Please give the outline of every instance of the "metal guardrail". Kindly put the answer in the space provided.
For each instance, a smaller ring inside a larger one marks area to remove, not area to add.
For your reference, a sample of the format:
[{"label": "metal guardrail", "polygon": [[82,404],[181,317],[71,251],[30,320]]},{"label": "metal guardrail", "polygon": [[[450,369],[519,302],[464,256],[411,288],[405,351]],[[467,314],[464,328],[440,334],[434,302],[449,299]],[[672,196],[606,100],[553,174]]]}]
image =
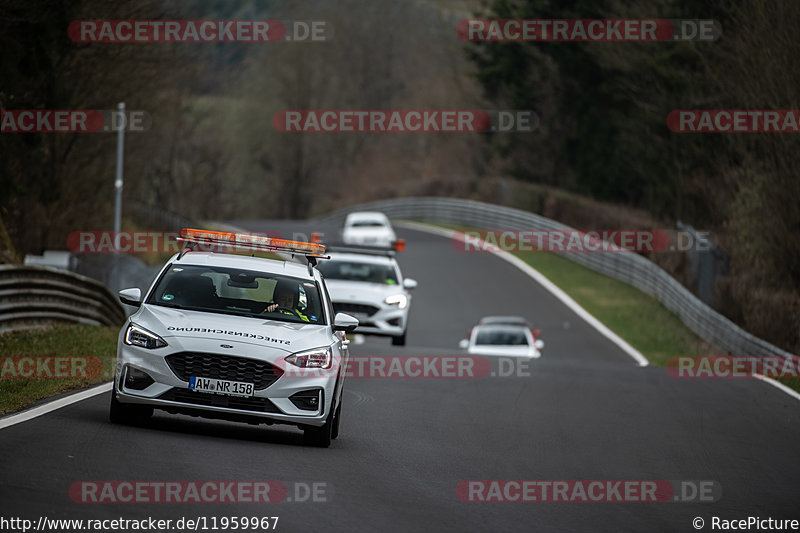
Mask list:
[{"label": "metal guardrail", "polygon": [[[732,354],[754,356],[775,355],[788,357],[792,354],[747,332],[703,302],[661,268],[642,256],[633,252],[623,252],[561,253],[564,257],[583,266],[628,284],[656,298],[668,309],[676,314],[686,326],[704,340]],[[476,201],[439,197],[417,197],[377,201],[349,207],[319,218],[314,221],[321,224],[341,223],[350,211],[381,211],[391,218],[451,223],[487,230],[568,230],[575,229],[550,219],[525,211]]]},{"label": "metal guardrail", "polygon": [[122,306],[102,284],[89,278],[61,270],[44,267],[9,265],[0,265],[0,332],[12,331],[40,327],[56,323],[80,323],[96,325],[121,325],[125,319],[125,313]]}]

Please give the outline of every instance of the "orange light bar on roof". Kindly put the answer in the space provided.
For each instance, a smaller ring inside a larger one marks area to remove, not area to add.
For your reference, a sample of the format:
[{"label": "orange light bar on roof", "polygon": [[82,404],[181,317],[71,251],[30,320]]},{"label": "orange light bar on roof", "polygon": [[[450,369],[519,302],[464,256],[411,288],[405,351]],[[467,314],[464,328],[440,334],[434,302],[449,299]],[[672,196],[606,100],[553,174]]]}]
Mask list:
[{"label": "orange light bar on roof", "polygon": [[181,239],[190,242],[206,244],[213,244],[271,251],[280,251],[310,255],[324,255],[326,246],[316,243],[280,239],[264,236],[239,233],[214,231],[185,228],[180,231]]}]

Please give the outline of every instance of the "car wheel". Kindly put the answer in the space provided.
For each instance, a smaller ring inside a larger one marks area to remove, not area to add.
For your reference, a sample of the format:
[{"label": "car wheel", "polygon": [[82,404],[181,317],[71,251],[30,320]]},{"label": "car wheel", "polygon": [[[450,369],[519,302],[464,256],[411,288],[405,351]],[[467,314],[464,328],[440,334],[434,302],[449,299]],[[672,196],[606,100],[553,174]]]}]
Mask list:
[{"label": "car wheel", "polygon": [[109,420],[115,424],[123,424],[127,425],[134,424],[143,424],[153,415],[153,408],[147,406],[123,404],[117,400],[115,391],[112,390],[110,407],[109,412]]},{"label": "car wheel", "polygon": [[304,444],[310,446],[326,448],[330,446],[332,438],[332,434],[334,422],[334,414],[329,414],[323,426],[307,428],[304,431]]},{"label": "car wheel", "polygon": [[405,346],[406,344],[406,332],[404,331],[403,335],[392,337],[392,345],[401,346]]},{"label": "car wheel", "polygon": [[341,416],[341,411],[342,407],[341,402],[341,398],[340,401],[335,412],[334,416],[334,420],[331,435],[331,439],[333,440],[338,439]]}]

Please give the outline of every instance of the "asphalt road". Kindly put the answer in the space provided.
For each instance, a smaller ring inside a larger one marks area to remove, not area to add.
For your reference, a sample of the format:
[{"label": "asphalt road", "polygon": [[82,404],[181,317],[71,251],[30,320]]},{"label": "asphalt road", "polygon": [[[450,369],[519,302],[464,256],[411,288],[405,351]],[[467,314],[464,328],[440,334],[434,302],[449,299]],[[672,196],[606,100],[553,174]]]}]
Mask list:
[{"label": "asphalt road", "polygon": [[[545,356],[511,376],[489,376],[478,379],[349,379],[345,386],[341,437],[328,449],[304,448],[300,431],[280,426],[251,426],[156,413],[149,427],[114,427],[107,422],[108,393],[0,431],[0,517],[99,518],[279,516],[278,531],[695,531],[691,520],[701,516],[710,530],[713,515],[728,520],[751,516],[800,519],[800,462],[796,461],[800,432],[800,402],[763,383],[752,380],[682,380],[669,377],[662,368],[643,368],[514,267],[488,254],[457,252],[447,239],[409,230],[398,231],[409,243],[399,260],[406,276],[417,278],[406,347],[392,347],[388,339],[367,337],[366,343],[352,347],[353,354],[443,355],[457,353],[457,343],[482,315],[522,314],[544,332]],[[464,480],[713,480],[722,493],[717,501],[701,503],[461,502],[455,489]],[[73,482],[88,481],[273,480],[288,487],[288,499],[274,504],[89,504],[73,502],[68,493]],[[317,502],[301,501],[312,484],[318,483]],[[263,232],[265,223],[237,223],[250,229]]]}]

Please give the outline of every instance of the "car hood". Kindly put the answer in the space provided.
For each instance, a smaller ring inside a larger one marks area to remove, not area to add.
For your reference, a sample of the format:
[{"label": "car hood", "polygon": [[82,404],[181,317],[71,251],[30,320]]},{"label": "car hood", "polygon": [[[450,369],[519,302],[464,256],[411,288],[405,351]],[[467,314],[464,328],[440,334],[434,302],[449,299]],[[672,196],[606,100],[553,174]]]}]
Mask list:
[{"label": "car hood", "polygon": [[294,352],[317,347],[330,345],[332,341],[327,326],[322,325],[293,323],[257,318],[252,318],[213,313],[175,309],[144,304],[139,312],[131,317],[131,321],[166,339],[176,337],[222,341],[231,341],[268,347],[290,352]]},{"label": "car hood", "polygon": [[398,284],[394,285],[351,281],[345,280],[327,279],[326,284],[333,301],[364,302],[377,302],[382,303],[385,298],[393,294],[404,293],[402,286]]}]

